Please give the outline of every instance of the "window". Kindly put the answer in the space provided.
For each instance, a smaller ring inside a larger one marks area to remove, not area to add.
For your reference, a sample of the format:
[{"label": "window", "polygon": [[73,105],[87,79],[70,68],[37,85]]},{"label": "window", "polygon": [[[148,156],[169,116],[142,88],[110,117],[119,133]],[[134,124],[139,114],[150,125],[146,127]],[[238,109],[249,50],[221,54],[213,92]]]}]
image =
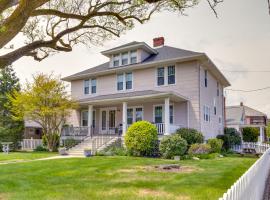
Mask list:
[{"label": "window", "polygon": [[132,89],[132,73],[127,73],[125,74],[126,82],[126,90]]},{"label": "window", "polygon": [[82,118],[81,122],[82,126],[88,126],[88,111],[82,111],[82,115],[81,113],[82,117]]},{"label": "window", "polygon": [[121,59],[122,62],[122,65],[127,65],[128,63],[128,52],[124,52],[126,53],[122,53],[121,57],[122,61]]},{"label": "window", "polygon": [[96,93],[96,79],[94,78],[95,79],[91,79],[91,92],[92,94]]},{"label": "window", "polygon": [[220,125],[222,122],[222,118],[223,117],[219,116],[219,121]]},{"label": "window", "polygon": [[124,81],[124,75],[122,74],[118,74],[117,77],[117,90],[120,91],[118,90],[122,90],[125,88],[123,87]]},{"label": "window", "polygon": [[115,67],[119,66],[120,62],[119,64],[119,54],[115,54],[117,55],[113,55],[113,66]]},{"label": "window", "polygon": [[175,84],[175,66],[168,66],[167,70],[168,68],[168,84]]},{"label": "window", "polygon": [[133,123],[133,108],[128,108],[127,111],[127,124],[130,125]]},{"label": "window", "polygon": [[137,63],[137,50],[133,50],[135,51],[131,51],[130,54],[130,63],[132,64]]},{"label": "window", "polygon": [[210,122],[210,108],[207,106],[202,107],[204,108],[204,121],[209,122]]},{"label": "window", "polygon": [[136,110],[135,115],[135,121],[137,122],[138,121],[142,121],[143,119],[143,108],[139,107],[140,108],[135,108],[135,112]]},{"label": "window", "polygon": [[164,67],[161,67],[157,69],[157,85],[159,86],[164,85],[165,82],[164,77],[164,70],[165,72]]},{"label": "window", "polygon": [[155,116],[155,123],[162,123],[162,112],[163,114],[162,110],[162,106],[156,106],[155,109],[155,114],[154,112]]},{"label": "window", "polygon": [[219,87],[219,82],[217,82],[217,96],[221,95],[220,94]]},{"label": "window", "polygon": [[217,113],[216,103],[216,99],[214,97],[214,115],[218,114]]},{"label": "window", "polygon": [[208,84],[208,82],[207,78],[208,74],[207,70],[204,70],[204,84],[206,88]]},{"label": "window", "polygon": [[84,80],[84,94],[89,94],[89,82],[90,84],[89,80]]},{"label": "window", "polygon": [[173,105],[170,105],[170,124],[173,124],[174,123],[173,118],[174,120],[174,116]]}]

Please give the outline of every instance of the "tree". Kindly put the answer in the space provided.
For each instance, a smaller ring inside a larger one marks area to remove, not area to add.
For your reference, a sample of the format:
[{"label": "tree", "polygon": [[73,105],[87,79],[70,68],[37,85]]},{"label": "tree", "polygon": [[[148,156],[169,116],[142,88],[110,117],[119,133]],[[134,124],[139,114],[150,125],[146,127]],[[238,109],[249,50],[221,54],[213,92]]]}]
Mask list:
[{"label": "tree", "polygon": [[70,114],[71,110],[76,108],[77,105],[75,101],[73,101],[67,93],[66,87],[62,81],[57,77],[53,75],[38,74],[33,77],[33,83],[27,83],[26,88],[21,91],[23,92],[17,92],[12,96],[8,96],[12,103],[12,111],[16,114],[15,117],[21,119],[25,118],[25,119],[34,121],[42,126],[44,136],[46,137],[48,149],[51,151],[56,149],[62,126],[67,118]]},{"label": "tree", "polygon": [[11,102],[7,96],[11,96],[15,93],[13,92],[18,92],[20,91],[20,87],[19,80],[16,76],[16,75],[11,66],[9,66],[4,69],[0,69],[0,141],[7,141],[12,142],[14,143],[14,147],[17,148],[18,146],[18,141],[21,141],[24,125],[24,124],[23,120],[14,120],[12,116],[13,114],[11,111]]},{"label": "tree", "polygon": [[244,127],[242,131],[243,141],[246,142],[258,142],[258,137],[260,134],[259,129],[255,127]]},{"label": "tree", "polygon": [[[46,58],[50,55],[57,52],[68,52],[72,51],[73,46],[80,43],[87,45],[96,45],[101,44],[105,39],[110,39],[114,36],[119,37],[121,33],[133,28],[136,23],[143,23],[149,20],[151,16],[155,13],[163,11],[177,11],[183,14],[185,10],[198,4],[199,0],[122,0],[118,1],[114,0],[103,1],[99,0],[1,0],[0,7],[0,48],[8,49],[8,52],[0,56],[0,68],[3,68],[24,56],[32,56],[35,60],[40,61]],[[25,39],[25,45],[15,49],[10,43],[20,32]],[[207,0],[214,12],[217,4],[224,0]]]}]

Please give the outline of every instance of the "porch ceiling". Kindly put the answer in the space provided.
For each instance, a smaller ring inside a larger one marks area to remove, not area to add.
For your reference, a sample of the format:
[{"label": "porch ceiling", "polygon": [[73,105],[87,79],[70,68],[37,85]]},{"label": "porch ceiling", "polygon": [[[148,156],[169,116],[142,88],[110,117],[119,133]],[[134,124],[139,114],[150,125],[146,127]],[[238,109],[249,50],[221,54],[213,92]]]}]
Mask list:
[{"label": "porch ceiling", "polygon": [[186,97],[181,95],[174,92],[169,91],[163,92],[164,91],[147,90],[143,90],[145,91],[124,92],[112,94],[95,96],[78,100],[80,105],[86,105],[90,104],[95,105],[118,104],[122,102],[156,102],[164,99],[169,97],[171,101],[178,102],[186,101],[190,100]]}]

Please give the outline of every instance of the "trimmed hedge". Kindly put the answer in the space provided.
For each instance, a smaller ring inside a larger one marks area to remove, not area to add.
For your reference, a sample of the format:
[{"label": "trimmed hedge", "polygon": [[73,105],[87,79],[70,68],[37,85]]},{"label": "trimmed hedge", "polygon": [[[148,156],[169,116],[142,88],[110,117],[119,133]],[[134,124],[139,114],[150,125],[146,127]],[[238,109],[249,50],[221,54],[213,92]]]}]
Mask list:
[{"label": "trimmed hedge", "polygon": [[260,135],[259,130],[258,128],[252,127],[245,127],[245,129],[244,127],[242,131],[243,141],[246,142],[258,142],[258,136]]},{"label": "trimmed hedge", "polygon": [[140,121],[135,123],[134,123],[129,127],[125,136],[125,144],[127,149],[131,155],[138,156],[151,156],[156,152],[155,148],[158,147],[158,134],[156,126],[146,121]]},{"label": "trimmed hedge", "polygon": [[203,143],[204,139],[204,138],[203,134],[195,129],[183,128],[181,128],[176,131],[176,134],[179,134],[182,138],[186,140],[188,145],[189,146],[196,143]]},{"label": "trimmed hedge", "polygon": [[222,148],[223,142],[223,140],[215,138],[214,139],[210,139],[206,142],[210,145],[211,149],[211,152],[214,153],[220,153]]},{"label": "trimmed hedge", "polygon": [[184,155],[187,149],[187,144],[186,140],[185,140],[178,134],[172,134],[174,135],[166,136],[161,140],[160,147],[160,151],[163,157],[165,158],[169,158],[169,159],[174,157],[175,156],[180,156]]}]

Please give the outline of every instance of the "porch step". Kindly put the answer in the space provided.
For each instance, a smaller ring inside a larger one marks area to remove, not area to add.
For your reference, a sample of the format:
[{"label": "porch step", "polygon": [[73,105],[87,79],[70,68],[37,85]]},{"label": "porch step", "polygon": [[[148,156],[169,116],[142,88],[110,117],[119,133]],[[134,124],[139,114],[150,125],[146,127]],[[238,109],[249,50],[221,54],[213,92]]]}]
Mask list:
[{"label": "porch step", "polygon": [[[95,136],[91,138],[86,138],[86,139],[77,145],[68,150],[68,154],[71,155],[76,155],[76,156],[80,155],[84,155],[84,149],[88,148],[92,149],[92,150],[92,154],[93,152],[94,154],[99,151],[101,151],[103,150],[114,142],[118,139],[120,138],[118,137],[111,137],[113,138],[108,137],[108,139],[101,139],[101,143],[99,140],[98,145],[97,149],[93,149],[92,148],[93,144],[94,141],[98,140],[103,136]],[[94,144],[96,144],[95,142]]]}]

